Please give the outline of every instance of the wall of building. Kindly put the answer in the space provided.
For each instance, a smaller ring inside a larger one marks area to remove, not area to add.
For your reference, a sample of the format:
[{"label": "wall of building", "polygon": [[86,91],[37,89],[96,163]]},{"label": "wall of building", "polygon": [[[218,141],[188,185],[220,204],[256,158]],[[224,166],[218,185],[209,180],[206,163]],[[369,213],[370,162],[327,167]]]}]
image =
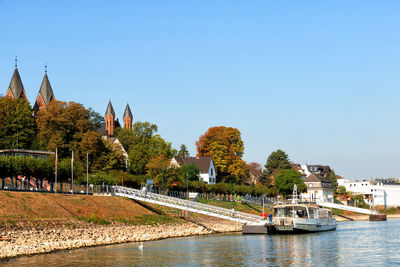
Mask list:
[{"label": "wall of building", "polygon": [[310,201],[318,201],[329,202],[333,203],[333,189],[323,188],[321,187],[321,183],[317,182],[312,182],[314,183],[306,183],[307,187],[307,192],[301,195],[303,200]]}]

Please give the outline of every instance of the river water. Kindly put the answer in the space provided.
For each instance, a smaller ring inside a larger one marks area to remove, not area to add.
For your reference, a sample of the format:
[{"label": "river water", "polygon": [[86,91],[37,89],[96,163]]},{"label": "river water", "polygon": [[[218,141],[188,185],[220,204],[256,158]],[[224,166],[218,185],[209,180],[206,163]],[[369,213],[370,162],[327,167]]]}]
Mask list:
[{"label": "river water", "polygon": [[169,239],[157,241],[145,242],[143,250],[138,250],[139,243],[130,243],[74,250],[14,259],[4,263],[7,266],[391,266],[400,265],[400,219],[394,219],[383,222],[371,222],[367,221],[353,222],[340,222],[336,231],[296,235],[251,235],[233,234],[202,236]]}]

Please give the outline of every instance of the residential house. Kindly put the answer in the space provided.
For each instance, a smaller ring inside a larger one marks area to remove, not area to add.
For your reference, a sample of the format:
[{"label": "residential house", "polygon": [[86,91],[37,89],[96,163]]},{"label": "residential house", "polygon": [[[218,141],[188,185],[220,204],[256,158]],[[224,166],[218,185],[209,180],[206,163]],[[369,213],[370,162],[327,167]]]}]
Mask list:
[{"label": "residential house", "polygon": [[311,202],[319,202],[317,201],[326,202],[332,202],[332,204],[334,200],[333,196],[334,192],[331,182],[320,176],[313,173],[309,174],[304,180],[305,185],[306,184],[307,188],[307,192],[302,194],[302,198]]},{"label": "residential house", "polygon": [[216,173],[213,161],[211,157],[209,156],[205,156],[207,157],[173,157],[171,161],[171,165],[180,167],[187,164],[193,164],[200,168],[200,179],[209,184],[215,184],[216,182]]}]

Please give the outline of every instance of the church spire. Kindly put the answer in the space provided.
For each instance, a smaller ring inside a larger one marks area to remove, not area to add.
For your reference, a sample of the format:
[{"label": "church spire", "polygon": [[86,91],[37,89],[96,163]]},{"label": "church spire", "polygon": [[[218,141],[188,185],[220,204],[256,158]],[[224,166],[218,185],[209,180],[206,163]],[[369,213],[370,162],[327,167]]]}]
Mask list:
[{"label": "church spire", "polygon": [[109,137],[114,135],[115,123],[115,113],[113,107],[111,103],[111,101],[110,99],[105,113],[106,129],[106,133]]},{"label": "church spire", "polygon": [[127,104],[125,110],[123,118],[124,124],[124,128],[127,129],[131,130],[132,128],[133,116],[129,106],[129,104]]},{"label": "church spire", "polygon": [[22,98],[28,101],[26,95],[17,66],[17,57],[15,57],[15,67],[9,86],[7,91],[6,96],[11,98],[14,99]]},{"label": "church spire", "polygon": [[55,99],[54,95],[47,73],[47,63],[45,63],[45,73],[39,92],[36,101],[34,105],[34,110],[36,111],[40,109],[46,108],[50,102],[51,101]]}]

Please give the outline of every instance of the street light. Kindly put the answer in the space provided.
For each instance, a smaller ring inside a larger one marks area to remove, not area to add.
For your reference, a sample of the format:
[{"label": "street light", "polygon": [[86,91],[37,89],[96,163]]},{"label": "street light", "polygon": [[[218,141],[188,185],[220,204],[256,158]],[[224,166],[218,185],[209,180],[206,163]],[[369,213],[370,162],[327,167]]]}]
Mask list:
[{"label": "street light", "polygon": [[187,197],[189,200],[189,191],[188,178],[188,171],[186,177],[187,175]]},{"label": "street light", "polygon": [[162,169],[162,194],[164,194],[164,182],[163,171],[163,167]]}]

